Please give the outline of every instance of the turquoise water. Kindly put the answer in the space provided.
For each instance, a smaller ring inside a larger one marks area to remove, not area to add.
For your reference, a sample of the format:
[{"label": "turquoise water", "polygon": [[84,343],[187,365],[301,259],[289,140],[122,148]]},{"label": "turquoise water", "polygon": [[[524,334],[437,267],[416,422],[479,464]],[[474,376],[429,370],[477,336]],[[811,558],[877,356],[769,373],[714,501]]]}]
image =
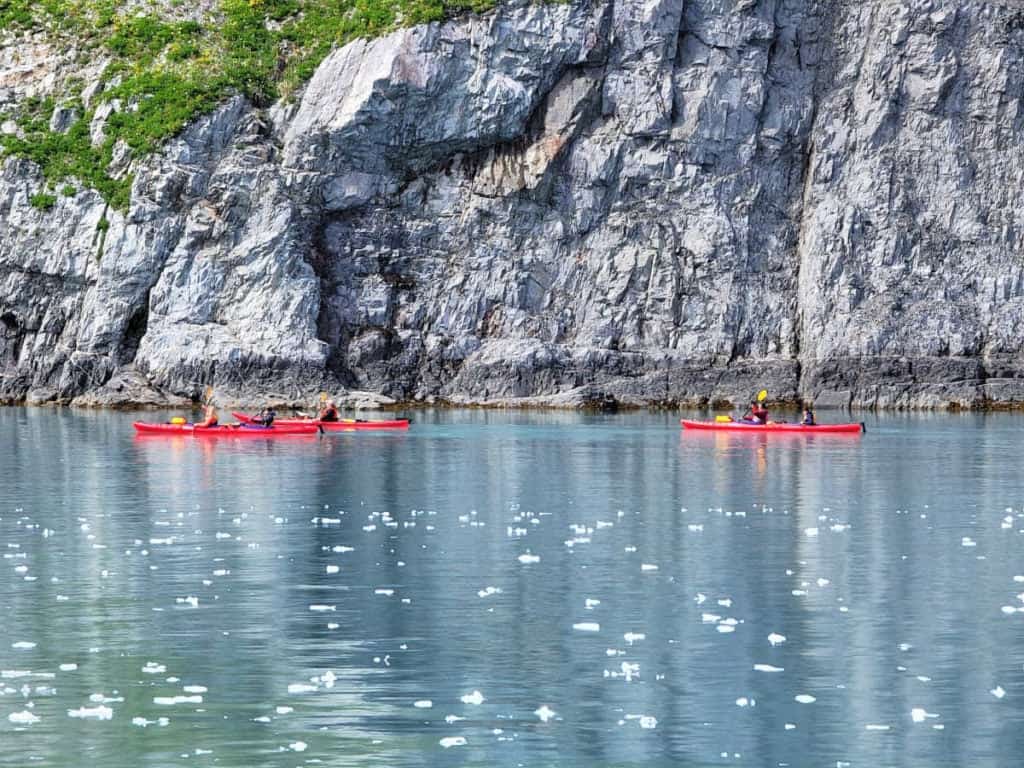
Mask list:
[{"label": "turquoise water", "polygon": [[704,766],[1014,766],[1024,752],[1024,488],[1020,455],[1024,418],[1001,414],[869,418],[864,436],[683,434],[673,414],[590,416],[571,413],[420,412],[408,433],[362,433],[268,441],[133,438],[130,414],[0,408],[0,766]]}]

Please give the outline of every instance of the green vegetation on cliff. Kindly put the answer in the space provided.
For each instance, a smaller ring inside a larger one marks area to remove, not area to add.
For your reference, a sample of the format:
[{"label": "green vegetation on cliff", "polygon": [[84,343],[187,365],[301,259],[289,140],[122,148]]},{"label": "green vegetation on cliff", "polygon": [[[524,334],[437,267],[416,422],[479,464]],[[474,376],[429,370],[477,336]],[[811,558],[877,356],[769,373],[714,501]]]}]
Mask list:
[{"label": "green vegetation on cliff", "polygon": [[[36,161],[53,190],[62,180],[74,178],[99,191],[114,208],[127,208],[131,181],[124,158],[146,156],[190,121],[237,92],[262,105],[295,91],[332,49],[357,38],[380,36],[398,27],[440,20],[457,12],[488,10],[497,0],[218,0],[198,19],[185,17],[186,2],[151,2],[151,11],[111,0],[0,0],[0,34],[10,42],[11,36],[43,31],[56,47],[72,51],[79,62],[110,60],[101,75],[101,86],[87,99],[85,84],[69,77],[59,92],[44,99],[28,99],[17,105],[15,113],[0,119],[14,118],[19,132],[0,134],[2,153]],[[52,120],[56,109],[71,117],[61,125]],[[95,119],[98,110],[111,111],[104,121]]]}]

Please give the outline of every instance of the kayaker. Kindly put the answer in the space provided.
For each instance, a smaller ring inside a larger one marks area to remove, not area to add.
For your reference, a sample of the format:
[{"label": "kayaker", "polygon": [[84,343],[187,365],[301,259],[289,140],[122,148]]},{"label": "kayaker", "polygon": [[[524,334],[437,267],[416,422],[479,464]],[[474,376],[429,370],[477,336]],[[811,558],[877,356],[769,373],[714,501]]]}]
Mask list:
[{"label": "kayaker", "polygon": [[215,427],[218,426],[218,414],[213,404],[207,404],[204,408],[204,417],[203,421],[195,425],[196,427],[205,428]]},{"label": "kayaker", "polygon": [[265,427],[271,427],[276,417],[276,411],[272,408],[268,407],[263,409],[253,418],[252,423],[258,425]]},{"label": "kayaker", "polygon": [[742,420],[763,425],[768,423],[769,413],[767,409],[757,401],[750,403],[750,409]]},{"label": "kayaker", "polygon": [[816,422],[815,417],[813,411],[809,408],[805,408],[803,411],[803,416],[801,424],[805,426],[815,426]]},{"label": "kayaker", "polygon": [[326,422],[336,422],[340,420],[340,415],[334,400],[328,400],[325,407],[318,413],[318,420]]}]

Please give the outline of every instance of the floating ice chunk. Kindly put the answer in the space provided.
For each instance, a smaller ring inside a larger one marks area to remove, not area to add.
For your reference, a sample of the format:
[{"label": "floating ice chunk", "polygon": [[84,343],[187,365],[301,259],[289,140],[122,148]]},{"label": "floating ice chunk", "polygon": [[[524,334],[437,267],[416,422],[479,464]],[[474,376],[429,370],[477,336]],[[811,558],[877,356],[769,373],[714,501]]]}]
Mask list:
[{"label": "floating ice chunk", "polygon": [[585,606],[585,609],[590,610],[601,604],[601,600],[598,599],[586,598],[584,602]]},{"label": "floating ice chunk", "polygon": [[816,702],[816,697],[808,694],[800,694],[794,697],[795,701],[802,704],[810,704]]},{"label": "floating ice chunk", "polygon": [[158,696],[153,699],[154,704],[162,706],[174,706],[180,704],[199,704],[203,703],[203,697],[200,695],[176,695],[174,696]]},{"label": "floating ice chunk", "polygon": [[1019,610],[1014,606],[1001,606],[1001,610],[1004,614],[1011,615],[1017,612]]},{"label": "floating ice chunk", "polygon": [[496,594],[500,594],[502,590],[499,588],[492,586],[488,586],[478,591],[478,597],[485,598]]},{"label": "floating ice chunk", "polygon": [[12,713],[8,715],[8,720],[12,723],[20,725],[29,725],[40,722],[40,718],[38,716],[27,710]]},{"label": "floating ice chunk", "polygon": [[517,559],[520,563],[525,564],[534,564],[540,562],[540,557],[537,555],[528,553],[520,555]]},{"label": "floating ice chunk", "polygon": [[707,600],[706,595],[699,593],[695,596],[694,600],[698,605],[702,604]]},{"label": "floating ice chunk", "polygon": [[1006,692],[1001,686],[997,685],[994,689],[990,690],[990,692],[994,697],[998,699],[1002,699],[1006,694]]},{"label": "floating ice chunk", "polygon": [[147,664],[143,667],[141,671],[146,674],[161,674],[166,672],[166,667],[165,665],[152,662],[147,662]]},{"label": "floating ice chunk", "polygon": [[743,708],[751,706],[755,706],[754,700],[747,697],[738,697],[735,702],[736,706]]},{"label": "floating ice chunk", "polygon": [[818,578],[816,582],[818,587],[822,588],[829,585],[831,583],[829,579],[822,578]]},{"label": "floating ice chunk", "polygon": [[463,704],[479,706],[486,700],[479,690],[475,690],[470,693],[462,696],[461,700]]},{"label": "floating ice chunk", "polygon": [[773,632],[768,635],[768,641],[773,647],[781,644],[786,642],[786,636]]},{"label": "floating ice chunk", "polygon": [[332,547],[331,551],[337,553],[346,553],[355,551],[354,547],[341,545]]},{"label": "floating ice chunk", "polygon": [[330,565],[330,564],[325,567],[326,574],[335,574],[340,571],[340,567],[337,565]]},{"label": "floating ice chunk", "polygon": [[716,623],[721,620],[722,616],[712,613],[702,613],[702,617],[701,619],[703,623]]},{"label": "floating ice chunk", "polygon": [[299,694],[313,692],[317,690],[317,686],[306,683],[294,683],[288,685],[287,690],[288,694]]},{"label": "floating ice chunk", "polygon": [[313,604],[309,606],[309,610],[315,612],[331,612],[336,611],[336,605],[317,604]]},{"label": "floating ice chunk", "polygon": [[640,633],[628,632],[623,635],[625,641],[630,645],[637,642],[647,639],[645,633]]},{"label": "floating ice chunk", "polygon": [[1024,575],[1015,575],[1013,578],[1014,582],[1019,583],[1024,583]]},{"label": "floating ice chunk", "polygon": [[292,751],[298,752],[302,752],[306,750],[308,746],[305,742],[301,741],[296,741],[288,745]]},{"label": "floating ice chunk", "polygon": [[23,677],[27,677],[32,675],[31,670],[0,670],[0,678],[5,679],[17,679]]},{"label": "floating ice chunk", "polygon": [[659,570],[659,566],[655,564],[645,563],[641,563],[641,571],[648,572],[655,571]]},{"label": "floating ice chunk", "polygon": [[783,726],[787,731],[796,729],[796,724],[791,723],[787,723]]},{"label": "floating ice chunk", "polygon": [[427,698],[422,700],[418,700],[413,703],[413,707],[421,709],[428,709],[433,707],[433,702]]},{"label": "floating ice chunk", "polygon": [[938,714],[928,712],[923,708],[913,708],[911,711],[911,717],[913,722],[918,723],[924,722],[927,719],[939,718]]},{"label": "floating ice chunk", "polygon": [[548,722],[558,714],[547,705],[545,704],[535,710],[533,714],[541,720],[541,722]]},{"label": "floating ice chunk", "polygon": [[865,724],[865,730],[870,731],[889,731],[891,726],[886,724]]},{"label": "floating ice chunk", "polygon": [[378,588],[374,590],[374,595],[389,596],[393,596],[396,590],[389,588]]},{"label": "floating ice chunk", "polygon": [[206,686],[198,685],[187,685],[183,687],[183,692],[191,694],[201,694],[205,693],[209,690]]},{"label": "floating ice chunk", "polygon": [[453,724],[453,723],[465,720],[466,718],[458,716],[453,714],[448,714],[450,715],[446,715],[444,719],[446,724]]},{"label": "floating ice chunk", "polygon": [[189,605],[194,608],[198,608],[199,602],[198,597],[189,595],[183,598],[179,597],[175,598],[175,604],[185,604]]},{"label": "floating ice chunk", "polygon": [[720,633],[731,633],[735,632],[735,625],[731,624],[720,623],[716,626],[716,630]]},{"label": "floating ice chunk", "polygon": [[84,719],[111,720],[113,716],[113,709],[104,705],[100,705],[95,707],[83,707],[73,710],[67,710],[68,716],[73,718]]},{"label": "floating ice chunk", "polygon": [[754,664],[753,669],[756,671],[771,673],[776,673],[783,672],[784,668],[771,665],[767,664]]},{"label": "floating ice chunk", "polygon": [[966,537],[962,537],[961,546],[966,547],[973,547],[977,546],[976,542],[970,537],[964,536]]},{"label": "floating ice chunk", "polygon": [[279,715],[284,715],[292,713],[295,709],[292,707],[283,705],[279,705],[275,707],[275,713]]},{"label": "floating ice chunk", "polygon": [[732,598],[725,598],[723,599],[718,599],[717,602],[718,605],[727,608],[732,607]]},{"label": "floating ice chunk", "polygon": [[805,596],[808,594],[806,590],[800,589],[793,589],[790,593],[794,596]]},{"label": "floating ice chunk", "polygon": [[596,632],[600,631],[600,624],[596,622],[579,622],[572,625],[573,630],[588,632]]},{"label": "floating ice chunk", "polygon": [[807,537],[817,537],[819,533],[819,529],[816,527],[807,527],[804,532]]},{"label": "floating ice chunk", "polygon": [[18,641],[13,643],[11,647],[16,650],[30,650],[36,647],[38,643],[26,641]]},{"label": "floating ice chunk", "polygon": [[465,737],[459,736],[453,737],[443,737],[438,743],[445,749],[458,746],[463,746],[467,744]]},{"label": "floating ice chunk", "polygon": [[658,722],[656,718],[652,716],[645,716],[647,715],[639,717],[639,724],[642,729],[652,729],[656,728]]},{"label": "floating ice chunk", "polygon": [[688,530],[691,532],[703,532],[704,528],[704,524],[688,524]]},{"label": "floating ice chunk", "polygon": [[63,663],[59,665],[59,670],[64,672],[73,671],[79,669],[77,663]]}]

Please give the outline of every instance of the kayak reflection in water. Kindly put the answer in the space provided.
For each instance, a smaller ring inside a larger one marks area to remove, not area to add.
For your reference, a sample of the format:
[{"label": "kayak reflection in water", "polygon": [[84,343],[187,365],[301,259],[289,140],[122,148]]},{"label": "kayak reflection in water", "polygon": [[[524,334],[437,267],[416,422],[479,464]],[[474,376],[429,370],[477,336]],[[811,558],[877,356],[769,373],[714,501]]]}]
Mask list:
[{"label": "kayak reflection in water", "polygon": [[335,403],[333,400],[328,400],[325,407],[319,412],[317,417],[320,421],[329,422],[336,422],[340,420],[340,415]]},{"label": "kayak reflection in water", "polygon": [[764,425],[768,423],[769,413],[767,409],[756,401],[751,403],[748,413],[744,415],[742,421],[757,424]]},{"label": "kayak reflection in water", "polygon": [[204,416],[203,421],[195,425],[196,427],[205,428],[216,427],[218,424],[218,415],[216,409],[212,404],[209,404],[204,407]]},{"label": "kayak reflection in water", "polygon": [[803,415],[802,419],[801,424],[805,426],[815,426],[816,422],[814,414],[810,407],[806,407],[803,411]]}]

